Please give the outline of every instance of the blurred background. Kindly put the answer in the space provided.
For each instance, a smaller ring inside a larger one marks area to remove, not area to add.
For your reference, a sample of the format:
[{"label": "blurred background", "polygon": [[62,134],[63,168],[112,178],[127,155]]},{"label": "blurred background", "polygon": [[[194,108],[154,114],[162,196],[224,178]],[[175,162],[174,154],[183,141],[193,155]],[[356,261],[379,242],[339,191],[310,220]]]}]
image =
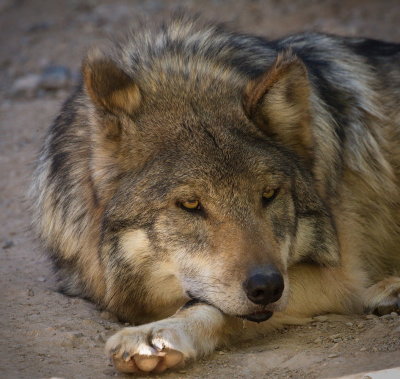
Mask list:
[{"label": "blurred background", "polygon": [[351,36],[362,36],[393,41],[400,41],[400,0],[394,0],[190,0],[186,1],[172,0],[56,0],[0,0],[0,74],[0,88],[6,96],[38,96],[64,89],[76,81],[81,59],[87,47],[108,36],[123,32],[140,17],[147,17],[150,22],[155,22],[179,8],[203,14],[208,19],[227,22],[237,30],[249,32],[273,38],[300,31],[314,30]]}]

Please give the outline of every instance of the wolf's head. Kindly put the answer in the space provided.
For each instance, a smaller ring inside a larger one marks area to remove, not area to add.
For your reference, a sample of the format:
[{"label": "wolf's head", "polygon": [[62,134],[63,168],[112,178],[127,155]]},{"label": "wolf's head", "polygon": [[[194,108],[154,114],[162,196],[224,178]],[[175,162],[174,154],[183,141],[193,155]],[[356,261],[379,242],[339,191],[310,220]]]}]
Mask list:
[{"label": "wolf's head", "polygon": [[248,78],[232,69],[198,61],[182,63],[167,56],[135,78],[111,59],[97,53],[88,58],[84,66],[85,88],[92,102],[92,131],[93,137],[92,176],[97,195],[104,208],[102,257],[109,272],[109,297],[115,306],[139,300],[144,312],[155,312],[154,307],[166,306],[192,298],[208,302],[228,314],[240,316],[256,321],[266,320],[273,311],[284,309],[289,289],[288,267],[302,260],[321,265],[334,265],[339,261],[336,236],[330,213],[317,189],[313,175],[313,133],[311,129],[310,88],[305,67],[297,57],[290,53],[279,54],[260,77]]}]

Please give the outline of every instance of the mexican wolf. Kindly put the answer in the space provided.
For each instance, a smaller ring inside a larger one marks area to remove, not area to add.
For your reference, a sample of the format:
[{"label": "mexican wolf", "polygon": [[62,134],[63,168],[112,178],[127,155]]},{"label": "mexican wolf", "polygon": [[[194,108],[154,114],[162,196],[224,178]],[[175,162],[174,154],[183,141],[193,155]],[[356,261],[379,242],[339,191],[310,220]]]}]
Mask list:
[{"label": "mexican wolf", "polygon": [[[35,225],[59,277],[60,289],[70,295],[87,297],[125,321],[145,325],[125,328],[110,338],[105,348],[119,371],[127,372],[160,372],[207,353],[236,337],[252,334],[315,315],[329,312],[346,313],[389,309],[399,305],[400,276],[400,44],[311,33],[295,35],[275,41],[237,33],[181,15],[160,27],[143,27],[109,48],[92,50],[83,62],[83,83],[70,98],[48,132],[38,163],[32,191],[35,201]],[[242,328],[243,319],[255,321]]]}]

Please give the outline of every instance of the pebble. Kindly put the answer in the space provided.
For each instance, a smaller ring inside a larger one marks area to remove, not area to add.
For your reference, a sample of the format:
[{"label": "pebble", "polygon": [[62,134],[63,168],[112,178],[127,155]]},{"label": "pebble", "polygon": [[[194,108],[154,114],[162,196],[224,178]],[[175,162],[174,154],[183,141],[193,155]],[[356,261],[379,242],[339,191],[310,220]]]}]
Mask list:
[{"label": "pebble", "polygon": [[39,86],[41,79],[40,75],[34,74],[28,74],[17,79],[13,84],[11,90],[11,94],[15,96],[23,95],[29,97],[34,96]]},{"label": "pebble", "polygon": [[363,322],[360,322],[355,325],[359,328],[363,328],[365,326]]},{"label": "pebble", "polygon": [[366,347],[362,347],[362,349],[361,347],[359,351],[362,352],[366,351],[368,349]]},{"label": "pebble", "polygon": [[354,324],[351,322],[347,322],[344,324],[350,327],[352,327]]},{"label": "pebble", "polygon": [[365,316],[365,318],[371,320],[371,319],[375,319],[378,317],[372,314],[369,314]]},{"label": "pebble", "polygon": [[27,291],[27,295],[31,297],[34,296],[34,292],[33,289],[29,288]]},{"label": "pebble", "polygon": [[13,240],[9,240],[5,241],[2,247],[4,249],[8,249],[14,246],[15,244]]},{"label": "pebble", "polygon": [[317,343],[320,343],[322,342],[322,338],[320,337],[319,337],[317,338],[312,342],[319,344]]},{"label": "pebble", "polygon": [[55,90],[68,87],[70,83],[70,78],[71,76],[70,71],[67,67],[63,66],[47,66],[44,70],[40,78],[40,82],[39,84],[40,88],[47,90]]},{"label": "pebble", "polygon": [[328,357],[329,358],[335,358],[339,356],[339,354],[335,353],[331,353],[333,354],[329,354]]},{"label": "pebble", "polygon": [[335,343],[331,348],[331,350],[337,350],[339,348],[340,344],[339,343]]},{"label": "pebble", "polygon": [[70,87],[74,83],[78,81],[78,77],[71,72],[68,67],[60,65],[48,65],[44,67],[42,74],[35,74],[31,73],[16,79],[11,88],[11,94],[14,96],[21,96],[32,97],[38,95],[44,91],[53,91]]}]

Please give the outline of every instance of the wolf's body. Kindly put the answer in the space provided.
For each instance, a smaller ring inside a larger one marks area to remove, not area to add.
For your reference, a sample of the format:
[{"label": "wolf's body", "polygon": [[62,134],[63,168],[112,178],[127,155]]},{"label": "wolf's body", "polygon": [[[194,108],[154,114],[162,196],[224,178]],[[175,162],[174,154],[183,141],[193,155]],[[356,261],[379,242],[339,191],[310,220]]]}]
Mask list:
[{"label": "wolf's body", "polygon": [[[84,83],[69,100],[48,133],[39,161],[34,186],[36,225],[58,273],[62,290],[69,294],[87,297],[125,320],[136,323],[156,322],[122,330],[107,342],[117,368],[123,371],[160,371],[210,351],[232,334],[265,330],[290,317],[305,317],[328,312],[355,312],[398,303],[400,290],[400,45],[369,40],[344,38],[319,34],[302,34],[271,42],[261,38],[231,33],[195,20],[177,18],[161,29],[138,31],[107,52],[93,51],[83,64]],[[262,292],[263,300],[255,300],[248,281],[268,276],[271,268],[283,280],[278,296]],[[243,329],[239,316],[253,320],[266,320],[274,312],[278,312],[268,321]]]}]

